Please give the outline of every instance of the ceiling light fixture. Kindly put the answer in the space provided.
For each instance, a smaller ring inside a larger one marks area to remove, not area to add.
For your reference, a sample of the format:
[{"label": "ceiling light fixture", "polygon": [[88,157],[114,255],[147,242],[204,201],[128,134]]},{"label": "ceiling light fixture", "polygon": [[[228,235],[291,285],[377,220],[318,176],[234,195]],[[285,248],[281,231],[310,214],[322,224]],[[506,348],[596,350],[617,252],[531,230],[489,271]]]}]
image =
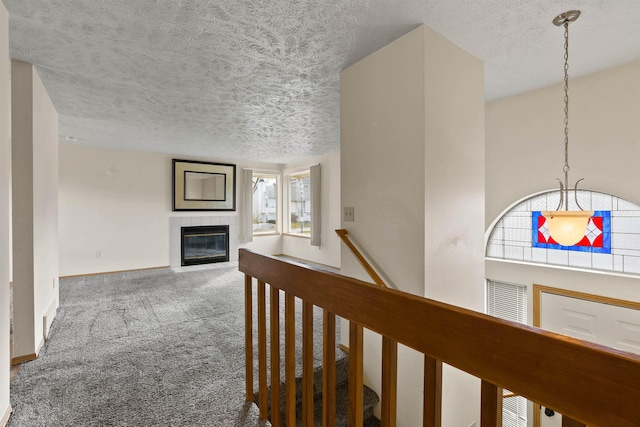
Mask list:
[{"label": "ceiling light fixture", "polygon": [[577,196],[578,185],[584,178],[577,180],[573,190],[576,206],[581,210],[569,211],[569,199],[568,174],[570,169],[568,159],[569,132],[568,127],[569,120],[568,116],[569,110],[568,79],[568,50],[569,44],[568,29],[569,23],[575,21],[580,15],[580,10],[570,10],[555,17],[553,23],[557,26],[564,26],[564,94],[564,155],[565,160],[563,169],[564,175],[564,185],[561,180],[557,179],[560,185],[560,199],[559,204],[555,211],[545,211],[541,213],[546,219],[547,228],[554,241],[563,246],[571,246],[576,244],[584,238],[589,221],[593,215],[594,211],[586,211],[580,206]]}]

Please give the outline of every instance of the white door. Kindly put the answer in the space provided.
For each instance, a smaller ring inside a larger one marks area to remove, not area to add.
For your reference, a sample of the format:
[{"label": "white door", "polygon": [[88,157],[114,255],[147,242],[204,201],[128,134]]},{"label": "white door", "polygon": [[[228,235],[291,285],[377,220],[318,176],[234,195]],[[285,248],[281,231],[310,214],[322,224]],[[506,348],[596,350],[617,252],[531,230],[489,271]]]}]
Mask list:
[{"label": "white door", "polygon": [[[541,328],[554,332],[608,346],[617,349],[640,354],[640,310],[595,301],[541,292]],[[547,416],[543,407],[541,415],[541,427],[561,427],[561,415],[556,412],[554,416]]]}]

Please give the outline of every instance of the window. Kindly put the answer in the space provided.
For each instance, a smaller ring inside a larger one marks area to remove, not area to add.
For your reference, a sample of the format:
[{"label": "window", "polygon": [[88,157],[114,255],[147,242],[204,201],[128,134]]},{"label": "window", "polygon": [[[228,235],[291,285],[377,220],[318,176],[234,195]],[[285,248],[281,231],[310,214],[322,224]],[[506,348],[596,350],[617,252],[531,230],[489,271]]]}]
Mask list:
[{"label": "window", "polygon": [[277,233],[278,229],[278,212],[277,208],[278,204],[278,175],[254,173],[252,180],[252,214],[253,234]]},{"label": "window", "polygon": [[286,230],[287,234],[309,238],[311,246],[321,247],[322,196],[321,191],[321,165],[317,164],[306,167],[284,172],[285,180],[283,187],[283,193],[285,193],[285,210],[284,217],[287,224]]},{"label": "window", "polygon": [[[498,217],[490,229],[485,254],[488,258],[513,260],[517,262],[559,265],[574,268],[614,272],[640,276],[640,245],[636,244],[640,230],[640,205],[631,202],[609,194],[586,190],[578,190],[577,195],[579,203],[583,208],[594,211],[594,215],[590,220],[584,238],[574,246],[563,246],[558,244],[550,237],[546,222],[540,211],[553,210],[558,206],[559,196],[557,189],[549,192],[538,193],[516,202]],[[571,209],[577,209],[574,204],[570,195]]]},{"label": "window", "polygon": [[294,234],[300,234],[310,236],[311,232],[311,178],[309,170],[298,174],[289,176],[289,225],[288,232]]}]

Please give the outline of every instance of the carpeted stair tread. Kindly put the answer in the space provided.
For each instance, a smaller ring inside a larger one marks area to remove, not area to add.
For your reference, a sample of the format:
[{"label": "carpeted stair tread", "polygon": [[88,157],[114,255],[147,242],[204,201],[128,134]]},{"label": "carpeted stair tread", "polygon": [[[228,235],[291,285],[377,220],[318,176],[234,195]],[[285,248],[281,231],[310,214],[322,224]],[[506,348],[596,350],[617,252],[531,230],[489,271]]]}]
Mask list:
[{"label": "carpeted stair tread", "polygon": [[[348,392],[348,368],[349,364],[348,357],[344,352],[340,351],[340,355],[336,354],[337,359],[336,362],[336,426],[348,426],[348,403],[349,399]],[[363,390],[364,426],[375,427],[380,426],[379,421],[373,414],[373,408],[379,402],[379,397],[373,390],[365,385]],[[314,426],[322,426],[322,406],[323,370],[321,365],[314,369]],[[302,426],[302,378],[296,377],[296,412],[297,418],[296,425]],[[280,386],[281,394],[280,404],[281,412],[281,417],[284,418],[285,399],[284,395],[285,385],[283,381]],[[267,405],[271,414],[270,388],[268,388]],[[254,395],[254,402],[258,405],[259,394],[257,391]]]},{"label": "carpeted stair tread", "polygon": [[[344,382],[336,387],[336,426],[349,426],[348,413],[349,402],[348,393],[348,383]],[[368,419],[373,416],[373,408],[379,399],[376,393],[368,387],[364,385],[363,396],[364,417]],[[314,427],[318,427],[322,426],[322,393],[314,395]],[[296,410],[297,416],[297,425],[302,425],[301,418],[302,409],[299,403]]]},{"label": "carpeted stair tread", "polygon": [[[348,383],[344,382],[336,387],[336,426],[349,426],[348,417]],[[378,420],[373,414],[373,409],[379,400],[378,395],[370,388],[364,385],[363,394],[363,402],[364,412],[363,410],[364,425],[373,427],[380,425]],[[322,426],[322,410],[323,404],[321,392],[314,395],[314,427]],[[302,402],[298,398],[296,406],[296,426],[302,426]],[[284,399],[281,400],[281,419],[284,419]],[[269,414],[271,409],[269,405]]]},{"label": "carpeted stair tread", "polygon": [[381,423],[379,419],[372,415],[364,420],[363,423],[363,427],[380,427],[381,425]]}]

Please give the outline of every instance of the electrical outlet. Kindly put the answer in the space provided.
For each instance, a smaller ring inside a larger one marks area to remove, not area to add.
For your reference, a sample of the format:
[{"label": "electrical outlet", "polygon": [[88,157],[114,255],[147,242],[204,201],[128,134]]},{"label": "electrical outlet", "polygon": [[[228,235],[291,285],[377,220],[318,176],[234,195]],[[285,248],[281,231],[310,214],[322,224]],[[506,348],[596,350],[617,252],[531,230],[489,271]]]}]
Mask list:
[{"label": "electrical outlet", "polygon": [[95,250],[93,256],[94,254],[94,258],[100,258],[101,256],[101,251],[99,250]]},{"label": "electrical outlet", "polygon": [[343,220],[347,222],[352,222],[355,220],[354,217],[354,208],[352,207],[344,207],[343,216]]}]

